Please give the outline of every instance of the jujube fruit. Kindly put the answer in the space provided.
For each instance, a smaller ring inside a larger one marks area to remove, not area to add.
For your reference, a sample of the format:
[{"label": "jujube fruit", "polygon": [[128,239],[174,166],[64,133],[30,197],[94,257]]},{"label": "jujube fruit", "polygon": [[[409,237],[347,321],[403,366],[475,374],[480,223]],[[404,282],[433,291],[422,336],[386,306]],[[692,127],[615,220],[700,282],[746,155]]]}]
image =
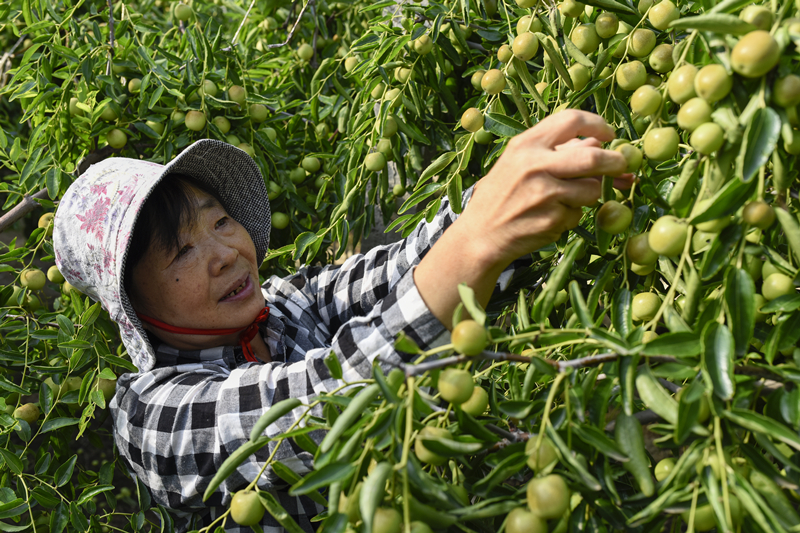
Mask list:
[{"label": "jujube fruit", "polygon": [[699,125],[692,134],[689,143],[695,150],[704,155],[708,155],[720,149],[724,143],[724,133],[721,127],[717,124],[713,122],[709,122]]},{"label": "jujube fruit", "polygon": [[368,170],[375,172],[382,171],[386,166],[386,158],[382,153],[378,152],[374,152],[367,155],[365,159],[365,165]]},{"label": "jujube fruit", "polygon": [[[693,524],[696,531],[707,531],[716,527],[716,520],[714,510],[710,504],[705,504],[707,505],[696,506]],[[688,523],[690,516],[690,509],[681,513],[684,522]]]},{"label": "jujube fruit", "polygon": [[426,55],[432,51],[434,44],[430,36],[425,33],[418,38],[414,42],[414,50],[420,55]]},{"label": "jujube fruit", "polygon": [[525,15],[518,20],[516,27],[516,31],[517,35],[527,32],[532,32],[534,33],[543,31],[542,24],[540,20],[535,16],[531,21],[531,15]]},{"label": "jujube fruit", "polygon": [[106,137],[109,146],[115,149],[121,149],[126,145],[127,141],[127,136],[123,130],[117,129],[113,129],[109,131]]},{"label": "jujube fruit", "polygon": [[303,61],[308,62],[314,56],[314,50],[309,44],[305,43],[298,47],[297,53],[299,58]]},{"label": "jujube fruit", "polygon": [[631,97],[630,102],[631,110],[635,113],[642,116],[647,116],[654,115],[660,108],[662,101],[661,93],[650,85],[643,85],[636,90]]},{"label": "jujube fruit", "polygon": [[675,463],[674,459],[670,458],[665,458],[656,464],[654,473],[656,480],[660,482],[667,478],[674,468],[675,467]]},{"label": "jujube fruit", "polygon": [[693,131],[700,125],[710,121],[712,110],[710,105],[702,98],[696,97],[689,100],[682,105],[677,114],[677,122],[679,127],[689,132]]},{"label": "jujube fruit", "polygon": [[756,30],[742,37],[734,47],[731,53],[731,65],[734,71],[747,78],[755,78],[763,76],[777,64],[780,57],[780,48],[777,42],[768,32],[761,30]]},{"label": "jujube fruit", "polygon": [[619,66],[616,72],[616,81],[620,88],[627,91],[633,91],[645,84],[647,73],[643,64],[639,60],[634,60]]},{"label": "jujube fruit", "polygon": [[775,213],[772,207],[764,201],[758,200],[746,203],[743,213],[743,218],[746,223],[761,229],[767,229],[774,223],[775,217]]},{"label": "jujube fruit", "polygon": [[647,56],[654,49],[656,42],[656,38],[654,32],[648,29],[639,28],[633,31],[628,38],[628,53],[635,57],[641,58]]},{"label": "jujube fruit", "polygon": [[205,96],[209,96],[214,97],[218,94],[218,88],[216,84],[212,80],[206,79],[200,88],[200,92]]},{"label": "jujube fruit", "polygon": [[481,80],[481,87],[486,93],[491,95],[501,93],[505,87],[506,83],[503,73],[497,69],[491,69],[484,74]]},{"label": "jujube fruit", "polygon": [[488,343],[488,337],[485,328],[474,320],[463,320],[454,327],[451,336],[451,340],[457,352],[466,355],[472,356],[480,354],[485,348]]},{"label": "jujube fruit", "polygon": [[623,232],[629,227],[632,220],[632,211],[626,206],[615,200],[610,200],[602,205],[596,214],[596,223],[600,229],[611,234],[618,234]]},{"label": "jujube fruit", "polygon": [[26,403],[16,408],[13,413],[13,417],[17,419],[23,420],[29,424],[32,424],[37,421],[41,413],[39,406],[35,403]]},{"label": "jujube fruit", "polygon": [[723,65],[715,64],[709,64],[700,69],[695,76],[693,84],[696,94],[708,102],[713,103],[719,101],[729,94],[733,85],[733,80]]},{"label": "jujube fruit", "polygon": [[471,397],[465,402],[460,405],[461,409],[472,416],[479,416],[485,412],[488,406],[489,401],[488,394],[485,389],[479,386],[475,386]]},{"label": "jujube fruit", "polygon": [[505,521],[505,531],[508,533],[547,533],[548,529],[546,521],[523,507],[517,507],[509,512]]},{"label": "jujube fruit", "polygon": [[497,55],[497,59],[502,63],[509,63],[514,56],[514,54],[511,49],[507,44],[503,44],[498,50]]},{"label": "jujube fruit", "polygon": [[781,273],[775,273],[763,280],[762,289],[762,295],[768,300],[772,300],[784,295],[794,294],[796,291],[792,279],[788,276]]},{"label": "jujube fruit", "polygon": [[315,173],[321,168],[321,164],[318,158],[314,157],[306,157],[302,160],[301,165],[303,169],[310,173]]},{"label": "jujube fruit", "polygon": [[582,91],[591,80],[591,73],[588,68],[583,65],[577,63],[569,67],[568,71],[575,91]]},{"label": "jujube fruit", "polygon": [[572,17],[574,18],[579,16],[584,13],[585,8],[585,4],[574,0],[565,0],[560,4],[561,12],[566,16]]},{"label": "jujube fruit", "polygon": [[558,459],[557,452],[548,437],[543,439],[537,451],[535,442],[539,439],[537,434],[531,434],[526,442],[525,451],[527,458],[527,465],[535,472],[539,471],[552,463]]},{"label": "jujube fruit", "polygon": [[46,285],[46,275],[40,269],[29,269],[22,272],[20,276],[20,285],[31,290],[36,291],[40,290]]},{"label": "jujube fruit", "polygon": [[479,109],[473,107],[466,110],[461,117],[461,125],[468,131],[473,133],[476,132],[483,127],[484,122],[484,118]]},{"label": "jujube fruit", "polygon": [[441,398],[452,404],[459,405],[470,399],[474,388],[474,382],[471,373],[466,370],[453,368],[447,368],[440,373],[437,385]]},{"label": "jujube fruit", "polygon": [[177,20],[186,22],[192,16],[193,12],[191,7],[183,3],[180,3],[176,5],[174,13]]},{"label": "jujube fruit", "polygon": [[532,479],[527,486],[527,501],[532,513],[546,520],[558,518],[569,508],[570,496],[569,490],[563,478],[555,473],[544,477]]},{"label": "jujube fruit", "polygon": [[47,277],[51,282],[59,284],[63,283],[65,280],[64,276],[60,272],[57,266],[53,265],[48,269],[47,273]]},{"label": "jujube fruit", "polygon": [[659,30],[663,31],[669,28],[670,23],[680,18],[680,11],[674,3],[669,0],[662,0],[650,9],[648,18],[652,26]]},{"label": "jujube fruit", "polygon": [[660,255],[669,256],[677,256],[683,251],[688,233],[688,226],[680,221],[676,217],[669,215],[665,215],[658,219],[651,228],[649,234],[648,242],[652,250]]},{"label": "jujube fruit", "polygon": [[619,18],[613,13],[606,12],[599,14],[595,21],[595,29],[598,36],[604,39],[610,38],[617,33],[619,25]]},{"label": "jujube fruit", "polygon": [[739,17],[742,20],[751,24],[760,30],[769,31],[773,23],[773,15],[771,11],[764,6],[758,5],[748,5],[740,12]]},{"label": "jujube fruit", "polygon": [[773,88],[773,99],[777,105],[786,108],[794,107],[800,104],[800,77],[792,74],[776,79]]},{"label": "jujube fruit", "polygon": [[589,54],[593,53],[598,49],[600,42],[600,38],[597,32],[594,24],[582,24],[574,29],[570,37],[571,40],[580,51],[585,54]]},{"label": "jujube fruit", "polygon": [[480,128],[475,134],[475,141],[477,144],[484,145],[490,144],[494,140],[494,136],[492,133],[487,131],[484,128]]},{"label": "jujube fruit", "polygon": [[205,128],[206,122],[206,115],[201,111],[193,110],[186,113],[185,124],[188,129],[194,131],[200,131]]},{"label": "jujube fruit", "polygon": [[694,87],[694,83],[698,70],[694,65],[688,64],[675,69],[670,76],[667,85],[668,94],[671,99],[678,104],[682,104],[696,96]]},{"label": "jujube fruit", "polygon": [[232,85],[228,90],[228,95],[230,100],[235,102],[241,106],[243,106],[246,102],[246,93],[245,89],[241,86],[237,85]]},{"label": "jujube fruit", "polygon": [[226,117],[222,116],[217,116],[212,119],[212,123],[221,131],[223,135],[227,134],[231,128],[231,123]]},{"label": "jujube fruit", "polygon": [[528,61],[536,55],[539,47],[539,41],[535,34],[527,32],[516,37],[512,44],[513,55],[523,61]]},{"label": "jujube fruit", "polygon": [[289,224],[290,219],[287,214],[280,212],[273,212],[271,215],[271,226],[276,229],[285,229]]},{"label": "jujube fruit", "polygon": [[630,238],[627,243],[626,252],[628,259],[632,262],[641,265],[648,265],[656,263],[658,259],[658,254],[649,246],[649,232],[644,232]]},{"label": "jujube fruit", "polygon": [[375,512],[373,519],[372,529],[373,533],[401,533],[402,520],[402,516],[396,509],[392,508],[379,507]]},{"label": "jujube fruit", "polygon": [[625,157],[627,164],[626,172],[633,173],[638,171],[642,163],[643,157],[641,150],[634,146],[626,143],[615,148],[615,151],[619,152]]},{"label": "jujube fruit", "polygon": [[248,109],[248,113],[252,122],[259,123],[264,122],[268,117],[268,111],[266,107],[262,104],[251,104]]},{"label": "jujube fruit", "polygon": [[482,79],[486,71],[481,68],[473,73],[470,79],[471,85],[477,90],[482,90],[481,83],[482,83]]},{"label": "jujube fruit", "polygon": [[674,68],[674,64],[673,53],[674,49],[672,45],[665,43],[663,43],[656,46],[651,53],[648,62],[653,70],[659,73],[664,73],[668,72]]},{"label": "jujube fruit", "polygon": [[656,315],[661,305],[661,299],[657,294],[650,292],[637,294],[633,299],[631,307],[633,319],[641,321],[648,321],[653,319]]},{"label": "jujube fruit", "polygon": [[231,518],[238,524],[244,526],[252,526],[260,523],[265,513],[265,509],[260,500],[257,492],[252,490],[243,490],[235,493],[232,498],[230,506],[231,512]]},{"label": "jujube fruit", "polygon": [[358,58],[351,56],[349,57],[348,57],[344,60],[344,64],[346,72],[351,72],[357,66],[359,62]]},{"label": "jujube fruit", "polygon": [[674,128],[670,127],[663,127],[661,128],[655,128],[650,130],[645,137],[643,145],[645,155],[650,159],[657,161],[662,161],[670,159],[676,155],[678,151],[680,138]]}]

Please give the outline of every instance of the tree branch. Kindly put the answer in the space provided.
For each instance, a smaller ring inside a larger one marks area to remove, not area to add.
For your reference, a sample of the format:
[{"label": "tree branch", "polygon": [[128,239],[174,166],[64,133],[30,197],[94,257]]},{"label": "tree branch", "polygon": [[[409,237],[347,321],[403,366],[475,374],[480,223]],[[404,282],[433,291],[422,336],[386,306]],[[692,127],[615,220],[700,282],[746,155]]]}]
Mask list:
[{"label": "tree branch", "polygon": [[266,49],[278,48],[289,44],[304,14],[306,9],[311,2],[311,1],[305,3],[294,24],[287,37],[286,41],[282,43],[272,44],[267,45]]},{"label": "tree branch", "polygon": [[115,41],[115,32],[112,0],[107,0],[109,11],[109,44],[110,46],[109,57],[106,68],[106,75],[111,76],[112,72],[113,61]]},{"label": "tree branch", "polygon": [[6,82],[7,75],[7,71],[11,69],[5,69],[6,64],[10,64],[12,58],[16,50],[24,41],[27,35],[22,35],[9,51],[3,54],[3,55],[0,59],[0,88],[4,87]]},{"label": "tree branch", "polygon": [[248,18],[251,11],[254,6],[256,0],[252,0],[252,1],[245,14],[234,36],[231,41],[231,46],[234,46],[237,40],[241,30],[245,23]]},{"label": "tree branch", "polygon": [[39,206],[39,204],[34,200],[47,198],[47,189],[45,188],[32,195],[24,195],[23,200],[13,208],[0,218],[0,232],[4,231],[9,226]]}]

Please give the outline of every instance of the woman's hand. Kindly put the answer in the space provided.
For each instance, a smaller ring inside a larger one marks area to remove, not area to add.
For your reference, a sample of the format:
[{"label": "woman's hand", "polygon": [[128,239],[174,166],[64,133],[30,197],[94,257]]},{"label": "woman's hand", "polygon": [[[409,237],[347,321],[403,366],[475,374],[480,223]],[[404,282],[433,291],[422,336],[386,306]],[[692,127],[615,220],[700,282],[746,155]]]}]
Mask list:
[{"label": "woman's hand", "polygon": [[421,262],[415,272],[415,282],[425,303],[442,323],[450,328],[452,312],[460,301],[456,286],[463,281],[472,287],[483,306],[487,303],[499,275],[512,261],[557,240],[563,232],[576,226],[582,215],[582,207],[595,204],[601,195],[601,179],[603,175],[615,176],[615,187],[629,188],[634,177],[624,174],[627,164],[621,153],[600,148],[601,143],[611,141],[615,136],[612,128],[598,115],[576,110],[566,110],[545,119],[532,128],[512,139],[504,152],[487,176],[479,181],[467,208],[452,227],[448,229]]},{"label": "woman's hand", "polygon": [[[486,177],[477,184],[472,199],[458,223],[470,227],[488,262],[498,262],[506,266],[515,259],[556,241],[563,232],[576,227],[582,215],[582,207],[595,204],[601,195],[601,175],[621,176],[626,168],[626,161],[620,153],[601,148],[601,143],[611,141],[615,136],[613,130],[602,117],[591,113],[574,110],[566,110],[551,116],[510,141],[506,150]],[[632,176],[615,179],[616,188],[630,188]]]}]

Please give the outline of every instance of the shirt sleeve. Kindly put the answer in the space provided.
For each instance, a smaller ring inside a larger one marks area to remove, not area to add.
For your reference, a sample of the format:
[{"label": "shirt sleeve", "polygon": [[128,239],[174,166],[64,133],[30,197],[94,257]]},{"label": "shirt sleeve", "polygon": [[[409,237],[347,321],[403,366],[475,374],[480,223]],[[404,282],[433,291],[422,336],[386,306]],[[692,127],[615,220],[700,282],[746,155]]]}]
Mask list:
[{"label": "shirt sleeve", "polygon": [[[278,289],[287,283],[302,287],[304,295],[313,305],[319,317],[332,334],[353,317],[362,316],[370,312],[381,299],[385,298],[408,272],[417,265],[446,230],[455,222],[459,215],[453,211],[448,199],[444,198],[436,216],[429,222],[423,220],[409,236],[394,243],[375,247],[365,253],[353,255],[340,266],[308,267],[301,268],[295,275],[285,279],[272,278],[265,285],[266,291]],[[464,192],[462,202],[465,208],[472,195],[473,187]]]}]

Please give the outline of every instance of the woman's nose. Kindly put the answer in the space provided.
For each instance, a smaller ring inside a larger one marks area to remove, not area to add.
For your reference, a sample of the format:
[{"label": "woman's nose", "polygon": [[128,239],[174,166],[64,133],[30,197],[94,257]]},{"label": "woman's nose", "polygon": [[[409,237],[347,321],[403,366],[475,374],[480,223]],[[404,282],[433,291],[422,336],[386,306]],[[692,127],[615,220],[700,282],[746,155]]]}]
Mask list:
[{"label": "woman's nose", "polygon": [[220,274],[235,263],[239,255],[237,248],[228,243],[223,239],[213,239],[212,247],[209,265],[212,275]]}]

